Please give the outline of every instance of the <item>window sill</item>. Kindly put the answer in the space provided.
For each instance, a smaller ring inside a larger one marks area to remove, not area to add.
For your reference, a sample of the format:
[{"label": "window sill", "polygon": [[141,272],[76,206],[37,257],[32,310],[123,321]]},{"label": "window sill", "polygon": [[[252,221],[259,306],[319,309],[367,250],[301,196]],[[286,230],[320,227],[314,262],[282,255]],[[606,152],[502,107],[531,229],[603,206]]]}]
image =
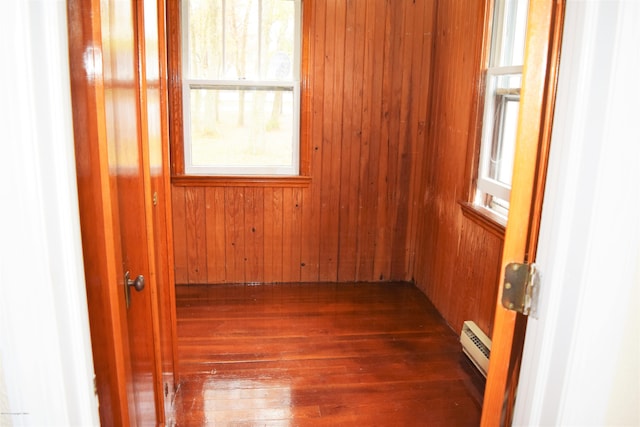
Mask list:
[{"label": "window sill", "polygon": [[311,177],[307,176],[209,176],[187,175],[175,176],[171,178],[172,185],[181,186],[223,187],[284,187],[288,188],[297,187],[308,187],[311,183]]},{"label": "window sill", "polygon": [[487,209],[468,202],[459,202],[463,215],[499,238],[504,239],[506,226],[506,220]]}]

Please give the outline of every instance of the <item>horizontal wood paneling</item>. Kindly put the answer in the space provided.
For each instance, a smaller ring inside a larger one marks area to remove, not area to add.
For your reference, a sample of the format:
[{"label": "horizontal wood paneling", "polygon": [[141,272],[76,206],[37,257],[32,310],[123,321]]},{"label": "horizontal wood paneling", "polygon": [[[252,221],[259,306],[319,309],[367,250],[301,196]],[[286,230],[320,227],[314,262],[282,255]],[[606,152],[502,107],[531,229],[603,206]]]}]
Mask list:
[{"label": "horizontal wood paneling", "polygon": [[302,144],[310,150],[310,182],[307,186],[260,183],[260,187],[234,182],[229,185],[176,182],[173,187],[176,280],[178,284],[246,282],[353,281],[406,280],[411,278],[409,258],[411,251],[408,231],[416,164],[425,136],[429,94],[429,77],[435,0],[305,0],[307,73],[303,80]]},{"label": "horizontal wood paneling", "polygon": [[456,331],[460,331],[464,320],[474,320],[488,335],[492,332],[500,258],[502,250],[502,238],[463,215],[459,201],[466,201],[471,178],[465,166],[468,161],[469,131],[474,129],[474,106],[482,44],[484,0],[451,0],[438,2],[432,73],[431,112],[429,119],[429,135],[423,151],[415,190],[413,194],[416,207],[415,231],[410,234],[415,241],[414,280],[431,300],[447,321]]}]

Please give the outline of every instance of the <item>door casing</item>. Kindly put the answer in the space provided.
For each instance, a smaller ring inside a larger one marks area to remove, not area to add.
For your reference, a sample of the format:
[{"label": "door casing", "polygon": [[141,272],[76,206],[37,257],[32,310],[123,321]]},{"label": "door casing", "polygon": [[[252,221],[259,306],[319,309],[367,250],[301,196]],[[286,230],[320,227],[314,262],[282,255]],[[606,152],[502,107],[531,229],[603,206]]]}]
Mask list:
[{"label": "door casing", "polygon": [[511,425],[527,320],[525,316],[506,309],[501,305],[505,266],[511,262],[526,263],[535,262],[552,128],[564,13],[564,0],[531,0],[529,10],[517,138],[509,213],[503,250],[489,369],[484,398],[481,426]]}]

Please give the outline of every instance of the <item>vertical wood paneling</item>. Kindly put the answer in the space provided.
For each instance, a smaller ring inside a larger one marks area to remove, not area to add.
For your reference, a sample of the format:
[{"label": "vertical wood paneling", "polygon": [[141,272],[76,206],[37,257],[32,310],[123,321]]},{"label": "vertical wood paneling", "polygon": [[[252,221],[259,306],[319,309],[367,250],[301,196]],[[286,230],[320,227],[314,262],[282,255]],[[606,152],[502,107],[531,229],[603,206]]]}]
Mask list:
[{"label": "vertical wood paneling", "polygon": [[282,257],[281,261],[283,269],[282,274],[282,280],[285,282],[289,282],[293,281],[294,274],[293,267],[293,226],[292,222],[293,210],[293,203],[292,188],[285,188],[283,191],[283,219],[282,242]]},{"label": "vertical wood paneling", "polygon": [[382,44],[381,37],[377,36],[377,32],[384,33],[376,25],[379,21],[376,16],[380,13],[381,2],[369,2],[367,6],[366,22],[365,59],[363,78],[362,140],[361,149],[359,207],[358,262],[356,276],[356,280],[373,280],[373,273],[374,243],[372,238],[375,231],[375,225],[372,219],[372,212],[376,211],[374,200],[373,184],[371,156],[376,152],[377,145],[372,144],[376,132],[374,128],[377,120],[372,113],[376,89],[376,79],[374,75],[378,65],[375,60],[379,52],[379,48]]},{"label": "vertical wood paneling", "polygon": [[264,233],[263,229],[264,225],[263,216],[263,188],[245,188],[245,217],[244,226],[245,244],[244,248],[245,278],[246,282],[264,282]]},{"label": "vertical wood paneling", "polygon": [[264,257],[264,282],[270,283],[275,282],[274,265],[274,261],[278,258],[274,253],[274,246],[273,244],[275,240],[274,227],[273,225],[274,221],[275,212],[273,200],[274,196],[274,188],[264,188]]},{"label": "vertical wood paneling", "polygon": [[281,262],[282,266],[282,282],[300,282],[301,278],[301,246],[302,206],[302,191],[297,188],[287,188],[283,190],[283,220],[282,243],[282,258]]},{"label": "vertical wood paneling", "polygon": [[206,235],[207,257],[207,283],[222,283],[226,282],[225,267],[226,263],[225,248],[225,201],[223,188],[206,188]]},{"label": "vertical wood paneling", "polygon": [[490,336],[492,328],[502,241],[481,226],[463,216],[459,204],[465,198],[470,179],[465,170],[468,155],[469,131],[474,125],[473,109],[482,43],[483,1],[453,0],[437,3],[436,32],[434,48],[428,137],[422,150],[413,193],[416,219],[414,236],[415,257],[413,261],[415,282],[423,290],[452,327],[459,332],[464,320],[473,320]]},{"label": "vertical wood paneling", "polygon": [[244,214],[244,189],[236,187],[225,188],[225,256],[226,260],[225,271],[228,282],[235,283],[245,283],[244,234],[243,230],[245,217]]},{"label": "vertical wood paneling", "polygon": [[490,262],[490,260],[499,260],[502,252],[502,239],[491,233],[486,232],[471,220],[465,218],[462,227],[461,239],[457,256],[460,261],[456,266],[453,277],[453,287],[455,287],[455,293],[463,297],[452,298],[451,307],[449,316],[451,325],[461,325],[466,320],[471,319],[475,321],[481,329],[490,333],[493,327],[493,310],[486,310],[494,307],[497,298],[499,274],[499,262]]},{"label": "vertical wood paneling", "polygon": [[325,95],[323,106],[325,120],[323,120],[321,192],[321,202],[320,221],[322,233],[320,241],[320,262],[319,281],[336,281],[337,271],[338,243],[336,228],[339,220],[336,192],[339,191],[334,172],[340,165],[341,159],[339,158],[340,138],[334,128],[342,122],[339,117],[340,103],[332,94],[340,93],[343,57],[340,57],[340,47],[344,34],[344,27],[341,23],[341,2],[333,1],[326,1],[325,51],[324,56],[325,67],[324,86],[329,96]]},{"label": "vertical wood paneling", "polygon": [[[307,26],[308,72],[304,79],[302,136],[310,151],[310,185],[304,188],[288,187],[214,187],[206,189],[204,198],[205,226],[201,228],[181,210],[190,187],[175,182],[174,215],[177,236],[188,231],[202,234],[206,249],[203,259],[207,262],[206,279],[212,283],[258,281],[262,282],[411,280],[410,259],[416,241],[410,240],[411,218],[421,217],[414,213],[414,190],[418,190],[416,171],[424,160],[432,45],[434,0],[307,0],[304,6]],[[190,260],[193,250],[178,241],[175,248],[177,264]],[[176,283],[194,283],[192,277],[178,274],[182,265],[176,265]]]},{"label": "vertical wood paneling", "polygon": [[[424,234],[424,221],[422,217],[423,204],[427,194],[425,185],[428,162],[426,155],[431,142],[428,137],[428,118],[431,113],[431,98],[433,90],[432,64],[436,26],[437,11],[436,0],[431,0],[433,7],[425,7],[425,22],[430,21],[432,31],[423,35],[425,44],[429,39],[430,51],[422,50],[422,68],[427,73],[420,82],[421,89],[428,86],[429,90],[419,90],[419,96],[425,102],[418,102],[419,109],[416,116],[417,126],[413,130],[414,134],[411,140],[423,142],[416,147],[415,166],[412,171],[410,192],[411,202],[411,208],[409,212],[409,224],[408,239],[409,255],[405,265],[407,270],[411,272],[412,280],[417,281],[418,272],[424,264],[420,260],[419,243],[429,237]],[[427,68],[426,64],[430,64]]]},{"label": "vertical wood paneling", "polygon": [[189,283],[188,272],[187,247],[186,241],[187,237],[186,226],[187,221],[185,207],[185,188],[179,187],[173,187],[172,192],[172,212],[174,237],[173,242],[174,247],[175,271],[175,283],[180,284]]},{"label": "vertical wood paneling", "polygon": [[[420,100],[420,83],[421,79],[413,78],[413,74],[422,67],[420,51],[414,42],[422,39],[415,32],[423,27],[424,18],[425,2],[415,3],[406,8],[403,19],[406,36],[402,44],[402,82],[400,88],[401,97],[399,108],[399,127],[397,131],[397,136],[399,143],[397,163],[396,181],[392,187],[394,191],[392,204],[399,207],[391,212],[395,215],[390,222],[394,224],[391,236],[392,250],[390,264],[390,277],[406,277],[410,274],[404,262],[409,256],[409,249],[407,238],[410,225],[409,220],[410,195],[413,188],[411,184],[411,173],[412,169],[410,161],[417,146],[415,139],[411,139],[412,112],[419,109],[412,104],[413,95]],[[403,184],[406,188],[400,188]]]},{"label": "vertical wood paneling", "polygon": [[291,246],[291,261],[292,265],[291,270],[291,282],[299,282],[301,279],[301,250],[302,242],[301,238],[302,232],[302,217],[303,207],[302,190],[299,188],[292,188],[292,198],[291,229],[292,233]]},{"label": "vertical wood paneling", "polygon": [[325,65],[324,56],[326,15],[325,10],[325,1],[312,1],[310,7],[312,15],[310,19],[311,32],[310,43],[310,66],[312,83],[310,87],[312,107],[310,144],[311,148],[311,169],[312,185],[305,192],[305,204],[308,208],[304,227],[306,235],[306,244],[303,251],[303,262],[305,266],[302,273],[302,281],[315,281],[319,280],[320,262],[320,242],[321,230],[320,225],[321,203],[321,187],[322,165],[323,127],[324,83]]},{"label": "vertical wood paneling", "polygon": [[282,240],[283,232],[284,215],[283,208],[284,205],[283,200],[283,194],[284,190],[281,188],[277,188],[273,190],[273,198],[271,202],[273,207],[273,220],[272,224],[273,228],[273,239],[271,243],[271,247],[273,251],[273,280],[265,280],[268,282],[283,282],[283,238]]},{"label": "vertical wood paneling", "polygon": [[185,206],[186,228],[188,277],[189,283],[207,283],[207,259],[205,209],[205,195],[204,188],[187,188],[185,191]]}]

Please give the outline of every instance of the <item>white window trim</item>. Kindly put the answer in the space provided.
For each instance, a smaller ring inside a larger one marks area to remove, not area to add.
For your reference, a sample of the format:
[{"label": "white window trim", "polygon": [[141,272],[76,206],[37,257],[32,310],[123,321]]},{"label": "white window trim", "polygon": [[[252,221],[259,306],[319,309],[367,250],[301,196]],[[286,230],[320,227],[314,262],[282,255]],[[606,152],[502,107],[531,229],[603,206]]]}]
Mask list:
[{"label": "white window trim", "polygon": [[[188,26],[188,1],[182,1],[181,20],[181,47],[183,74],[182,80],[183,130],[184,170],[187,175],[224,176],[250,176],[255,175],[298,176],[300,172],[300,128],[301,100],[300,86],[301,74],[302,39],[302,0],[292,0],[294,4],[295,17],[294,42],[293,80],[289,81],[190,79],[184,77],[189,75]],[[270,90],[289,90],[293,92],[292,154],[291,165],[253,166],[201,166],[193,164],[191,144],[191,134],[190,93],[192,89],[232,89],[235,88],[257,89]]]},{"label": "white window trim", "polygon": [[485,199],[487,195],[509,201],[511,186],[507,185],[489,177],[489,169],[495,120],[493,116],[494,108],[490,108],[494,104],[487,102],[488,96],[493,96],[493,92],[489,93],[489,85],[491,77],[505,75],[513,75],[522,74],[523,66],[503,66],[501,67],[490,67],[486,71],[484,108],[480,155],[478,166],[478,176],[476,186],[476,193],[475,204],[476,204],[493,211],[490,206],[486,206]]}]

